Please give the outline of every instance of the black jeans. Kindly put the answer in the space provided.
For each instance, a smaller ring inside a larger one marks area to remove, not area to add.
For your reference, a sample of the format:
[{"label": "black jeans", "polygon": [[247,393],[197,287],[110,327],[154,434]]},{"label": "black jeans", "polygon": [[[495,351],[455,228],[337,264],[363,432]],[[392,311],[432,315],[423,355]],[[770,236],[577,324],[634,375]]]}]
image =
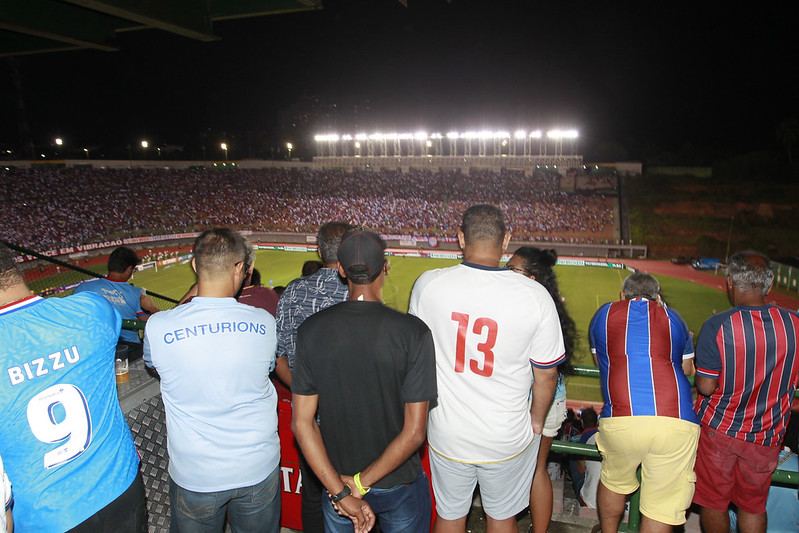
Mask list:
[{"label": "black jeans", "polygon": [[148,533],[147,513],[145,491],[142,476],[139,472],[130,486],[120,496],[70,531],[70,533]]}]

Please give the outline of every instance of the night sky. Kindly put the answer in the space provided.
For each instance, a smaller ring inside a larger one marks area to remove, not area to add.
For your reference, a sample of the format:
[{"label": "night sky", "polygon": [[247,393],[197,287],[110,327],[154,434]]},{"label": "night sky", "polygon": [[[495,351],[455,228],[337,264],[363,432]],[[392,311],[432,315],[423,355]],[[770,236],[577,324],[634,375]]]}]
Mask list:
[{"label": "night sky", "polygon": [[[759,2],[746,8],[734,4],[619,2],[460,1],[409,0],[407,9],[395,0],[341,0],[327,2],[323,11],[216,22],[213,30],[222,40],[205,44],[155,29],[118,34],[119,52],[77,51],[18,57],[30,131],[37,147],[60,135],[73,147],[89,145],[108,153],[146,137],[154,144],[197,146],[204,136],[209,146],[221,139],[237,139],[238,157],[247,157],[241,138],[260,146],[284,144],[285,128],[284,112],[303,99],[314,98],[339,110],[338,133],[424,131],[431,133],[465,129],[574,128],[580,131],[580,151],[590,153],[607,142],[622,145],[633,159],[654,150],[675,150],[690,144],[708,158],[761,149],[778,149],[775,131],[782,119],[799,116],[798,40],[794,34],[795,18]],[[16,98],[7,63],[0,60],[0,146],[19,145]],[[322,118],[317,118],[311,133],[331,131]]]}]

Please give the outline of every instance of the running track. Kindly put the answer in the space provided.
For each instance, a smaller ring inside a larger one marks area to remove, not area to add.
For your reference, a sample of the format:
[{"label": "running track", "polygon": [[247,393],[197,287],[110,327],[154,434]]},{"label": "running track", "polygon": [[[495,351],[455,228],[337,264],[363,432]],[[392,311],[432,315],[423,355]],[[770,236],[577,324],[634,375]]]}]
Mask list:
[{"label": "running track", "polygon": [[[657,275],[665,275],[690,281],[726,292],[725,278],[706,272],[696,270],[689,265],[676,265],[666,261],[621,259],[613,259],[614,262],[620,262],[631,267]],[[766,296],[768,302],[787,309],[795,311],[799,308],[799,298],[787,296],[773,291]]]}]

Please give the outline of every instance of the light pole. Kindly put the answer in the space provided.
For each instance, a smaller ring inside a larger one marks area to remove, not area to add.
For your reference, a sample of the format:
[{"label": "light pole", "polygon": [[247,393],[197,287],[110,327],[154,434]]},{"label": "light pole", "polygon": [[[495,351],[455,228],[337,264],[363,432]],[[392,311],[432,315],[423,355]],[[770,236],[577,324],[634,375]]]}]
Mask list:
[{"label": "light pole", "polygon": [[220,146],[220,148],[224,151],[225,155],[225,160],[227,163],[228,159],[228,148],[227,143],[221,143]]},{"label": "light pole", "polygon": [[82,148],[85,153],[87,161],[90,157],[89,156],[89,149],[87,148]]},{"label": "light pole", "polygon": [[149,142],[146,140],[142,140],[141,142],[141,146],[143,150],[143,155],[145,160],[147,156],[146,155],[147,149],[149,146]]},{"label": "light pole", "polygon": [[63,139],[61,138],[55,138],[54,141],[55,144],[57,148],[56,147],[55,154],[58,155],[59,155],[59,149],[63,144]]},{"label": "light pole", "polygon": [[160,147],[156,147],[156,148],[158,155],[159,161],[161,158],[161,149]]},{"label": "light pole", "polygon": [[291,152],[293,148],[293,144],[290,142],[287,143],[288,157],[289,161],[291,161]]}]

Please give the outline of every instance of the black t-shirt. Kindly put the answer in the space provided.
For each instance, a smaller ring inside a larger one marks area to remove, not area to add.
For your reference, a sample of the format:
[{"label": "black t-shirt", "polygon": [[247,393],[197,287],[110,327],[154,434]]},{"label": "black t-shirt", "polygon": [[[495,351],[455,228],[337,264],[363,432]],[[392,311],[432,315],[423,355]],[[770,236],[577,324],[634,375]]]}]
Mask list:
[{"label": "black t-shirt", "polygon": [[[331,462],[340,474],[351,475],[361,471],[378,458],[403,427],[405,403],[432,401],[437,397],[434,346],[430,330],[419,318],[394,311],[378,302],[346,301],[312,315],[298,329],[296,358],[291,391],[301,395],[318,395],[322,437]],[[412,482],[422,469],[418,454],[414,453],[406,462],[372,486],[379,488],[388,488]]]}]

